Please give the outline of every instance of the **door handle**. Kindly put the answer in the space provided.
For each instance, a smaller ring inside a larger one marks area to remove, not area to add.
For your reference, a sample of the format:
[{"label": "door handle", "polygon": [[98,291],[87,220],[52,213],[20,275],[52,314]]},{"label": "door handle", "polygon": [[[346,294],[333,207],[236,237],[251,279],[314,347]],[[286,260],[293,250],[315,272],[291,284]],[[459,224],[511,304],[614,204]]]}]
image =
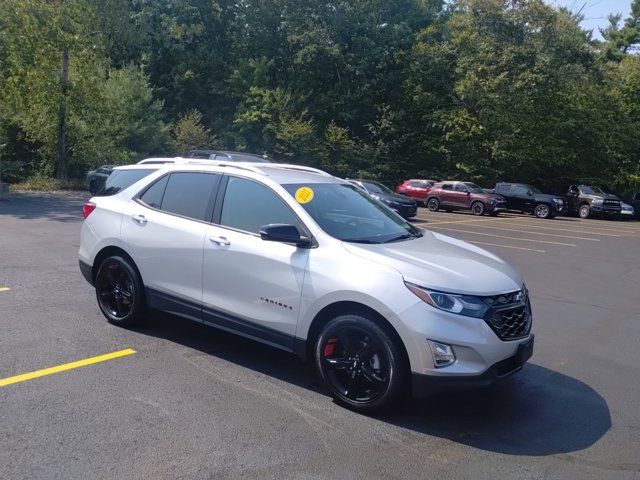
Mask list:
[{"label": "door handle", "polygon": [[230,244],[229,240],[226,237],[222,236],[215,236],[213,237],[209,237],[210,242],[218,246],[229,246]]},{"label": "door handle", "polygon": [[145,216],[143,215],[132,215],[132,220],[139,225],[145,225],[147,222],[147,220]]}]

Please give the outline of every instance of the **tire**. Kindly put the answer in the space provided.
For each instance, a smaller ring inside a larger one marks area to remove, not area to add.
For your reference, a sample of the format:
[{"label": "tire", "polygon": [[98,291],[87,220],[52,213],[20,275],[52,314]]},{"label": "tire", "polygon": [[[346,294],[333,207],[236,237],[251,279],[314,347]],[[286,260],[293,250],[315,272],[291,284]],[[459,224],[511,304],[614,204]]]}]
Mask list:
[{"label": "tire", "polygon": [[427,203],[427,207],[430,211],[434,212],[438,211],[440,207],[440,203],[439,199],[435,197],[432,197],[428,199]]},{"label": "tire", "polygon": [[578,211],[578,216],[583,219],[585,219],[589,218],[591,213],[589,205],[584,204],[586,205],[581,205]]},{"label": "tire", "polygon": [[408,384],[409,369],[401,345],[376,323],[367,317],[355,314],[347,314],[335,318],[327,323],[316,339],[314,353],[314,360],[318,374],[336,402],[352,410],[362,413],[377,413],[388,409],[403,396]]},{"label": "tire", "polygon": [[146,308],[144,294],[144,287],[139,274],[134,266],[132,261],[121,256],[112,256],[105,259],[101,264],[96,275],[95,284],[96,296],[100,310],[110,323],[120,326],[132,326],[139,323],[143,319]]},{"label": "tire", "polygon": [[552,218],[551,208],[547,205],[542,203],[535,206],[534,213],[537,218],[546,219]]},{"label": "tire", "polygon": [[484,215],[486,209],[484,203],[480,201],[476,201],[472,203],[470,208],[472,213],[477,216],[481,216]]}]

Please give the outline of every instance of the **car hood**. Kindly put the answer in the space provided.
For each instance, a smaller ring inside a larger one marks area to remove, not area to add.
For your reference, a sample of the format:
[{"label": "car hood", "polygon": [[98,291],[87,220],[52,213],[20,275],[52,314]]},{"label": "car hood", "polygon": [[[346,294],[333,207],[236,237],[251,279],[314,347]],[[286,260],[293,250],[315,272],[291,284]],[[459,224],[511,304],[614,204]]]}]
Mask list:
[{"label": "car hood", "polygon": [[377,199],[384,200],[404,204],[411,205],[415,203],[415,200],[403,195],[395,194],[384,193],[380,194],[376,193],[371,195]]},{"label": "car hood", "polygon": [[495,295],[520,289],[523,283],[522,276],[503,260],[489,252],[465,242],[433,232],[424,231],[424,235],[419,238],[385,244],[366,244],[344,243],[345,248],[351,253],[366,259],[395,269],[401,273],[406,281],[436,290],[473,295]]}]

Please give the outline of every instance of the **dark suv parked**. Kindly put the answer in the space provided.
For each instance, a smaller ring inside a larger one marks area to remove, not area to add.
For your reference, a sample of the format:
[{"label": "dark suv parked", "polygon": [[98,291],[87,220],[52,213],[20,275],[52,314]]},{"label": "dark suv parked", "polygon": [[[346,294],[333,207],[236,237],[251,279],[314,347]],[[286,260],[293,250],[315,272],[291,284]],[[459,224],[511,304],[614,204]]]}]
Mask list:
[{"label": "dark suv parked", "polygon": [[104,165],[88,172],[86,179],[87,183],[87,187],[91,194],[94,195],[104,187],[106,180],[111,174],[116,165]]},{"label": "dark suv parked", "polygon": [[500,195],[506,199],[506,206],[507,210],[515,210],[524,213],[531,213],[535,215],[539,218],[553,218],[565,211],[565,201],[561,197],[542,193],[534,187],[526,184],[501,182],[496,184],[494,192]]},{"label": "dark suv parked", "polygon": [[384,185],[376,181],[360,179],[347,179],[347,181],[363,190],[371,196],[396,212],[405,218],[411,218],[417,215],[417,203],[414,199],[395,193]]},{"label": "dark suv parked", "polygon": [[567,207],[569,213],[577,214],[581,218],[589,218],[590,216],[599,215],[616,218],[620,216],[621,210],[621,202],[619,198],[612,194],[606,193],[597,186],[577,185],[573,185],[569,187],[567,194]]}]

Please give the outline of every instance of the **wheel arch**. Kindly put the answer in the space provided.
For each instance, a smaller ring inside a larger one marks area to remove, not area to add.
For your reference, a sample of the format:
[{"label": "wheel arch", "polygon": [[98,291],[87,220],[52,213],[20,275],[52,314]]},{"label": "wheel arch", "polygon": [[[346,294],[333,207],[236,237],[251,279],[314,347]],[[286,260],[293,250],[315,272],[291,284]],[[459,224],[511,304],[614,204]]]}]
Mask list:
[{"label": "wheel arch", "polygon": [[407,369],[410,370],[410,362],[408,352],[404,343],[400,335],[396,329],[383,315],[373,308],[360,302],[340,300],[329,304],[322,308],[314,317],[309,327],[305,344],[304,352],[299,352],[304,354],[304,358],[313,358],[313,347],[319,334],[327,323],[334,318],[341,315],[354,314],[366,316],[376,323],[380,327],[398,344],[403,355],[403,361]]},{"label": "wheel arch", "polygon": [[131,264],[136,271],[142,280],[140,272],[135,262],[129,253],[122,248],[114,245],[110,245],[102,248],[96,255],[93,262],[92,269],[92,279],[95,283],[95,278],[99,267],[103,260],[111,256],[117,255],[121,255],[131,262]]}]

